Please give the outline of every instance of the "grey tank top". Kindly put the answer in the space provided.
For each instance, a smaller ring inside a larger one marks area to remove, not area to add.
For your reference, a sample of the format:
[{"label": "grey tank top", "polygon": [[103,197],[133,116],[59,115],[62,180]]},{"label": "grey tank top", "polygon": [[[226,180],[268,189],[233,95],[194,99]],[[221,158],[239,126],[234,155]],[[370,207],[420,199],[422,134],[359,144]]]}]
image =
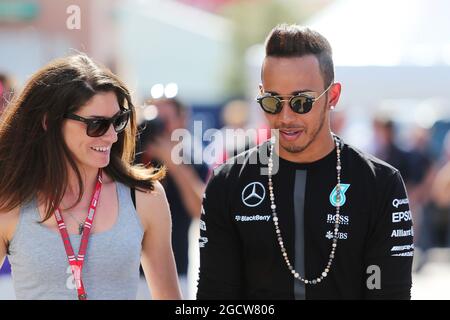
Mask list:
[{"label": "grey tank top", "polygon": [[[116,182],[119,207],[119,213],[115,223],[112,228],[104,232],[91,234],[82,273],[83,281],[89,300],[136,299],[139,279],[139,271],[143,234],[143,227],[132,202],[129,188],[121,183]],[[14,236],[9,245],[8,256],[11,265],[13,282],[17,299],[77,300],[77,293],[61,237],[59,232],[53,231],[38,223],[40,219],[36,199],[21,207],[20,217]],[[79,235],[70,235],[70,240],[75,253],[77,254],[81,238]]]}]

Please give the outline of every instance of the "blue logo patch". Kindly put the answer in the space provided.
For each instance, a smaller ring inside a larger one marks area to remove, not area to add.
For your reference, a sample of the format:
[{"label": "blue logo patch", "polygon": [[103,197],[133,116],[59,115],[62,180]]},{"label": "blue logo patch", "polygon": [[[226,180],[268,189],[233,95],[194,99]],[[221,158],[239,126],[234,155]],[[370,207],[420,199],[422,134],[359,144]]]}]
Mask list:
[{"label": "blue logo patch", "polygon": [[[345,204],[346,200],[345,192],[347,191],[350,186],[350,184],[340,184],[340,206],[342,206]],[[336,207],[338,206],[337,197],[337,185],[332,191],[329,198],[331,204]]]}]

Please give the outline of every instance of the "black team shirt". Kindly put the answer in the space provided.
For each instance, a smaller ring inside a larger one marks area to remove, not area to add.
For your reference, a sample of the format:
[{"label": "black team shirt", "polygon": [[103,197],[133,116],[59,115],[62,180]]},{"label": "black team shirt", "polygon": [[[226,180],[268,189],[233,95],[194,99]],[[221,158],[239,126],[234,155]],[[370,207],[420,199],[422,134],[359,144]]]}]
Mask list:
[{"label": "black team shirt", "polygon": [[[286,265],[278,243],[272,219],[267,175],[261,175],[261,168],[267,168],[267,162],[250,160],[268,153],[269,141],[239,155],[230,163],[223,164],[215,170],[204,195],[200,227],[200,275],[197,299],[410,299],[411,271],[414,247],[411,214],[403,181],[397,169],[346,144],[341,139],[341,183],[344,196],[340,211],[338,242],[334,259],[327,277],[316,285],[306,285],[293,277]],[[279,225],[291,264],[302,277],[309,279],[320,277],[328,261],[331,248],[335,218],[336,154],[335,149],[323,158],[315,162],[306,164],[293,163],[279,158],[279,171],[272,177]]]}]

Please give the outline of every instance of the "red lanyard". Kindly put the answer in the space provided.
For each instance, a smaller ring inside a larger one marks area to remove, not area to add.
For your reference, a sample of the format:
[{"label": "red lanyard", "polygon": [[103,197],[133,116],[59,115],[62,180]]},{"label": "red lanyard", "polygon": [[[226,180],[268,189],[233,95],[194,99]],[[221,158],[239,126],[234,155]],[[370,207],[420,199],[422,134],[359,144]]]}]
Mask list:
[{"label": "red lanyard", "polygon": [[75,256],[68,232],[59,208],[58,207],[54,213],[64,245],[67,256],[75,282],[78,294],[78,300],[87,300],[87,295],[83,284],[81,275],[88,243],[90,231],[92,226],[102,186],[102,170],[99,169],[94,193],[90,205],[87,217],[85,221],[79,250],[77,257]]}]

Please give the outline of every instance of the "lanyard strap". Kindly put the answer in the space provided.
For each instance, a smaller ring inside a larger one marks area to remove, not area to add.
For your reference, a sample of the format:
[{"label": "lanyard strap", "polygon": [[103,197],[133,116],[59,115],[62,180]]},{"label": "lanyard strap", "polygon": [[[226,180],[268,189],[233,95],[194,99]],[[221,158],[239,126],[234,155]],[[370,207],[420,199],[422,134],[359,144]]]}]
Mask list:
[{"label": "lanyard strap", "polygon": [[63,242],[68,260],[75,282],[78,294],[78,300],[86,300],[87,296],[82,279],[82,270],[90,232],[94,219],[99,198],[102,186],[102,170],[99,169],[94,193],[92,197],[87,217],[85,221],[80,245],[77,257],[75,256],[68,232],[59,208],[56,209],[54,213]]}]

